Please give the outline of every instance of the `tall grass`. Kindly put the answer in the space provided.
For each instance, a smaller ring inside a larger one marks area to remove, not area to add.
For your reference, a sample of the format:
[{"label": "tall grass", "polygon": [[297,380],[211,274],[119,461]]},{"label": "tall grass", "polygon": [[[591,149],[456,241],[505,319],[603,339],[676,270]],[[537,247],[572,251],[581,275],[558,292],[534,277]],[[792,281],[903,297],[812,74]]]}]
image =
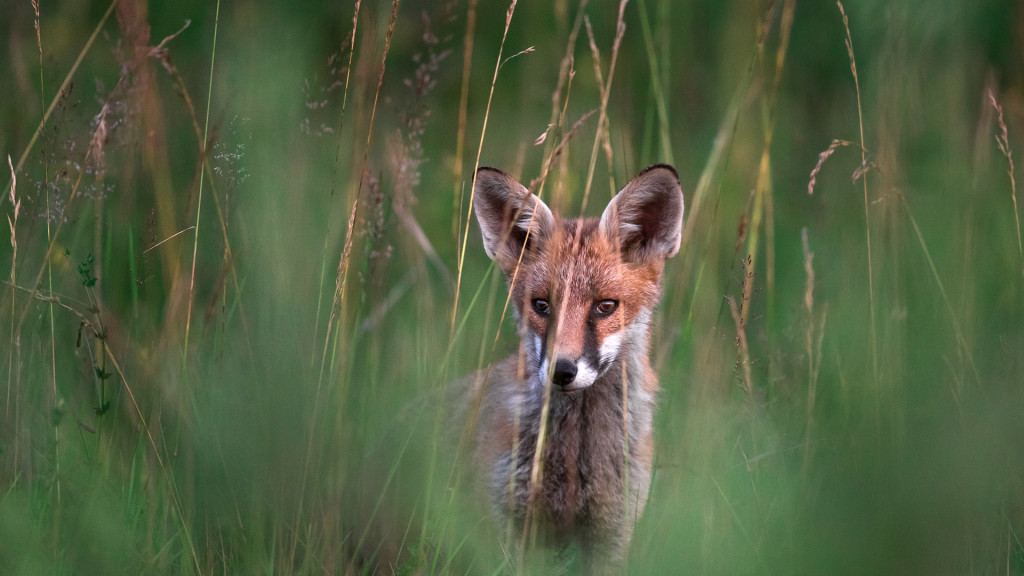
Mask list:
[{"label": "tall grass", "polygon": [[0,197],[11,240],[0,244],[3,396],[0,418],[0,573],[312,573],[485,574],[539,572],[565,559],[549,550],[521,556],[472,493],[473,456],[457,443],[468,403],[447,385],[516,351],[513,315],[499,275],[484,256],[472,212],[472,165],[490,163],[512,172],[562,214],[595,213],[606,197],[590,197],[592,183],[609,181],[609,194],[648,164],[672,160],[682,175],[687,208],[682,251],[667,267],[650,350],[661,381],[651,499],[636,529],[628,564],[630,573],[1024,574],[1024,281],[1013,153],[1022,132],[1020,7],[1011,2],[922,8],[909,2],[810,3],[574,2],[490,4],[452,0],[288,7],[262,2],[226,5],[121,1],[91,5],[17,3],[0,23],[6,98],[0,100],[0,142],[11,176]]}]

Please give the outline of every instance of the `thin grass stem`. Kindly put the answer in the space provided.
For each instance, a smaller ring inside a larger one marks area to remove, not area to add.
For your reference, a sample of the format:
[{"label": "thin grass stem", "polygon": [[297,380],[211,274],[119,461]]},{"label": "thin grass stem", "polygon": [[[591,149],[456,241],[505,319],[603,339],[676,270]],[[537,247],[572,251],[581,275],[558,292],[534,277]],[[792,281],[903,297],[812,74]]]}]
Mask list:
[{"label": "thin grass stem", "polygon": [[[195,229],[191,269],[184,341],[184,347],[182,351],[183,368],[187,366],[191,321],[194,293],[195,272],[199,240],[200,225],[205,170],[200,168],[199,184],[196,211]],[[202,165],[207,164],[209,155],[209,121],[212,104],[212,92],[215,68],[214,67],[217,43],[217,35],[219,23],[219,16],[220,0],[216,2],[212,47],[211,51],[206,113],[204,124],[202,149],[200,155]]]},{"label": "thin grass stem", "polygon": [[904,196],[900,193],[899,197],[913,227],[917,238],[939,290],[954,328],[957,340],[968,361],[977,384],[981,384],[980,376],[974,361],[973,354],[966,341],[958,318],[948,296],[943,282],[915,218]]}]

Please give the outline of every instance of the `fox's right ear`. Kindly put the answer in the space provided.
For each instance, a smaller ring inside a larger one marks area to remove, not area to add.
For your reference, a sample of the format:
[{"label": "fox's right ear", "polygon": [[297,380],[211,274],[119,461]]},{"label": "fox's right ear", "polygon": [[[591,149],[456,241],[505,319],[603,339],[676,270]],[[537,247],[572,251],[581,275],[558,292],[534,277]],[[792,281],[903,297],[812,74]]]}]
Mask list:
[{"label": "fox's right ear", "polygon": [[514,269],[525,247],[527,253],[545,240],[554,226],[554,218],[551,211],[541,200],[508,174],[495,168],[482,166],[477,170],[475,185],[475,201],[477,218],[482,232],[484,247],[489,257],[497,263],[507,274]]},{"label": "fox's right ear", "polygon": [[606,237],[618,243],[627,262],[647,262],[653,259],[664,260],[676,254],[680,248],[684,205],[684,200],[677,172],[670,165],[657,164],[644,169],[612,199],[601,218],[599,227]]}]

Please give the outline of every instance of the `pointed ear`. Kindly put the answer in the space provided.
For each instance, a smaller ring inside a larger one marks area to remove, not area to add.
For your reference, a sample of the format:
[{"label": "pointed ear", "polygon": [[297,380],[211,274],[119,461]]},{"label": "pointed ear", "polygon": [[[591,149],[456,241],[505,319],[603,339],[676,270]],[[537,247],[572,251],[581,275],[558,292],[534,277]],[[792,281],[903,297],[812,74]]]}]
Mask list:
[{"label": "pointed ear", "polygon": [[675,169],[665,164],[655,164],[643,170],[614,197],[602,215],[599,226],[602,233],[614,242],[618,241],[624,258],[627,262],[644,263],[654,259],[663,260],[675,255],[680,248],[684,203],[683,195]]},{"label": "pointed ear", "polygon": [[[554,218],[550,210],[545,204],[511,176],[498,169],[482,166],[477,170],[475,188],[476,215],[482,232],[484,247],[489,257],[497,262],[507,274],[514,269],[526,243],[526,252],[522,255],[526,260],[549,237],[554,225]],[[528,229],[530,233],[527,240]]]}]

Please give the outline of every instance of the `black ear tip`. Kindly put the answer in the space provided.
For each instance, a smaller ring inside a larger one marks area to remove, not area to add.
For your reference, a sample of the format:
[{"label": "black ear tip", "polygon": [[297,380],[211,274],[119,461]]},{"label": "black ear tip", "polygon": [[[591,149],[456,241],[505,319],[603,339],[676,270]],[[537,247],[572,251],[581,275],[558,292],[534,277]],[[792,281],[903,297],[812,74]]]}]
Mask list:
[{"label": "black ear tip", "polygon": [[507,175],[504,171],[494,167],[482,165],[477,168],[476,172],[478,175],[483,172],[492,172],[499,175]]},{"label": "black ear tip", "polygon": [[638,173],[637,178],[651,172],[663,169],[669,171],[673,176],[678,183],[679,177],[678,173],[674,167],[668,164],[662,163],[658,163],[649,166]]}]

